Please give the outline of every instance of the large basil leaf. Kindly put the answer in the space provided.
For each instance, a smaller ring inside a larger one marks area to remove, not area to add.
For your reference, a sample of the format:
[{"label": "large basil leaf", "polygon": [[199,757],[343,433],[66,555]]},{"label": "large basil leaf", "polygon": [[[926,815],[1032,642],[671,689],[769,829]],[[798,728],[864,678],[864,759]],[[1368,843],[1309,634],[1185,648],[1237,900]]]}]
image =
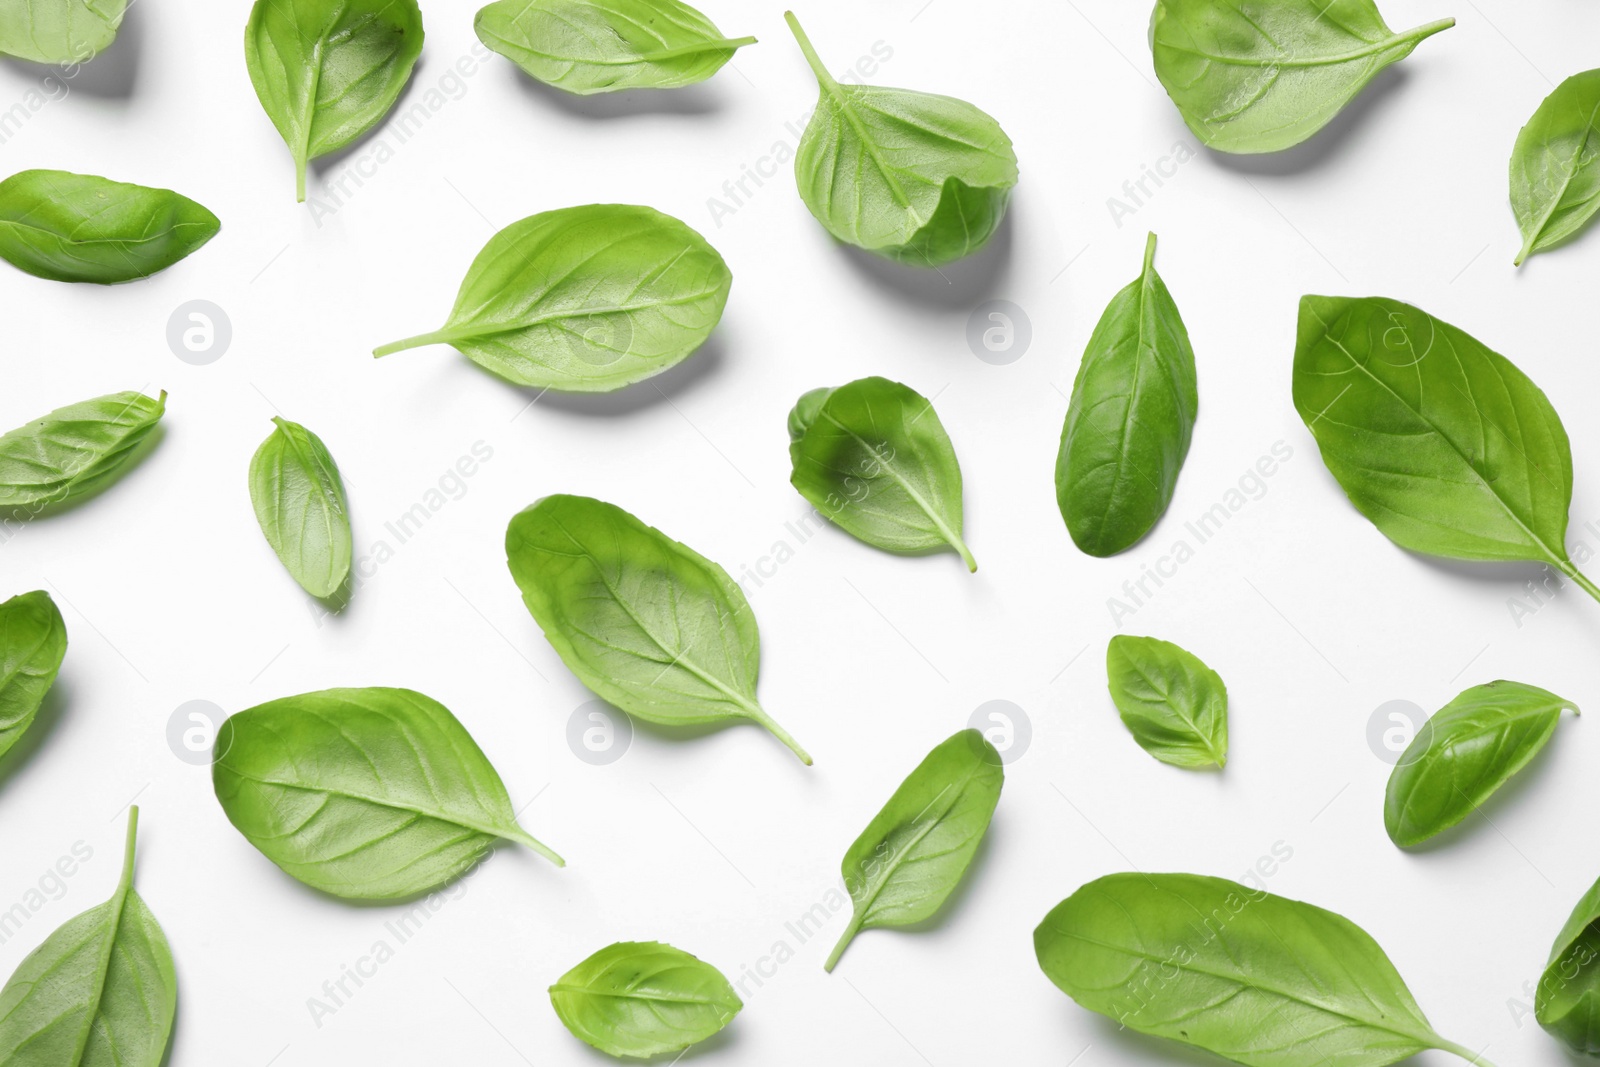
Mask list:
[{"label": "large basil leaf", "polygon": [[531,614],[564,662],[595,694],[631,715],[665,725],[696,725],[746,717],[766,727],[809,766],[812,757],[756,702],[761,646],[756,621],[744,595],[723,568],[614,505],[585,497],[557,495],[544,498],[511,519],[506,536],[507,563]]},{"label": "large basil leaf", "polygon": [[50,595],[42,590],[16,596],[0,604],[0,756],[12,748],[32,724],[45,697],[55,680],[67,649],[67,635],[64,622]]},{"label": "large basil leaf", "polygon": [[728,40],[704,14],[679,0],[498,0],[479,10],[474,23],[477,36],[488,48],[509,58],[534,79],[581,96],[637,88],[675,88],[704,81],[723,67],[739,48],[756,42],[754,36]]},{"label": "large basil leaf", "polygon": [[1535,1016],[1540,1025],[1579,1053],[1600,1056],[1600,882],[1596,882],[1578,903],[1554,942],[1547,966],[1536,989]]},{"label": "large basil leaf", "polygon": [[62,407],[38,420],[0,436],[0,506],[12,520],[31,517],[53,505],[88,496],[118,478],[139,446],[158,425],[165,408],[166,392],[154,399],[135,392],[122,392]]},{"label": "large basil leaf", "polygon": [[220,221],[207,208],[175,192],[57,170],[26,170],[0,181],[0,257],[29,274],[55,281],[113,284],[147,277],[179,262],[219,233]]},{"label": "large basil leaf", "polygon": [[112,43],[121,25],[129,0],[0,0],[0,53],[36,63],[66,66],[89,61]]},{"label": "large basil leaf", "polygon": [[1142,275],[1119,292],[1105,309],[1089,341],[1075,381],[1058,452],[1055,477],[1058,505],[1074,542],[1086,553],[1100,557],[1118,554],[1138,542],[1155,526],[1169,505],[1190,446],[1198,409],[1197,376],[1193,349],[1175,302],[1153,265],[1157,237],[1149,235]]},{"label": "large basil leaf", "polygon": [[821,96],[795,153],[795,175],[802,200],[825,229],[841,241],[912,265],[935,267],[961,258],[981,248],[1000,226],[1019,173],[1011,141],[991,115],[962,100],[908,90],[839,83],[827,70],[791,12],[784,15],[818,81]]},{"label": "large basil leaf", "polygon": [[549,990],[552,1005],[563,1024],[575,1037],[612,1056],[642,1058],[680,1051],[721,1031],[744,1006],[721,971],[686,952],[658,942],[621,942],[599,950],[562,976]]},{"label": "large basil leaf", "polygon": [[1221,879],[1185,874],[1117,873],[1086,884],[1051,911],[1033,934],[1037,960],[1049,980],[1083,1007],[1112,1018],[1124,1027],[1204,1049],[1249,1067],[1303,1067],[1313,1063],[1357,1067],[1386,1067],[1425,1049],[1442,1049],[1487,1067],[1481,1056],[1436,1034],[1383,950],[1365,931],[1338,914]]},{"label": "large basil leaf", "polygon": [[791,482],[824,516],[866,543],[897,553],[918,554],[952,546],[973,573],[978,567],[963,539],[962,476],[952,444],[930,402],[907,386],[879,377],[868,377],[834,389],[817,389],[803,395],[789,416]]},{"label": "large basil leaf", "polygon": [[1467,689],[1434,715],[1413,739],[1392,772],[1387,788],[1384,816],[1388,836],[1400,847],[1414,846],[1463,821],[1544,747],[1555,731],[1562,709],[1578,710],[1573,703],[1548,691],[1516,682],[1497,681]]},{"label": "large basil leaf", "polygon": [[733,278],[721,256],[698,233],[680,221],[647,207],[624,205],[590,205],[545,212],[514,223],[493,236],[470,267],[446,326],[437,331],[376,348],[375,356],[435,343],[449,343],[484,368],[517,384],[577,392],[607,392],[652,376],[680,363],[703,344],[721,318]]},{"label": "large basil leaf", "polygon": [[160,1067],[176,1015],[177,983],[170,947],[158,922],[133,886],[138,807],[129,811],[124,862],[118,887],[110,900],[65,922],[21,962],[0,993],[0,1063],[10,1067]]},{"label": "large basil leaf", "polygon": [[1397,34],[1389,29],[1372,0],[1157,0],[1149,30],[1155,71],[1190,129],[1205,143],[1218,150],[1234,153],[1270,153],[1302,143],[1320,130],[1381,71],[1408,56],[1420,41],[1455,24],[1450,17]]},{"label": "large basil leaf", "polygon": [[452,880],[476,864],[498,838],[521,843],[561,866],[562,859],[519,827],[499,775],[459,721],[446,708],[423,694],[401,688],[332,689],[279,699],[232,715],[217,731],[213,769],[213,788],[229,820],[255,847],[292,877],[330,894],[351,899],[389,900],[415,896]]},{"label": "large basil leaf", "polygon": [[824,965],[830,973],[857,933],[863,929],[904,926],[930,919],[960,883],[986,833],[1003,788],[1003,763],[995,747],[976,729],[965,729],[936,746],[904,781],[847,851],[842,864],[842,876],[853,903],[853,914],[844,933]]},{"label": "large basil leaf", "polygon": [[327,597],[339,590],[348,577],[352,559],[352,536],[343,482],[333,459],[319,437],[300,425],[275,416],[276,428],[252,456],[249,472],[250,493],[258,522],[270,545],[296,581],[312,596]]},{"label": "large basil leaf", "polygon": [[1110,693],[1124,723],[1139,745],[1158,760],[1185,768],[1225,766],[1228,746],[1227,691],[1221,677],[1198,658],[1178,645],[1153,638],[1119,635],[1112,638],[1107,647],[1107,668]]},{"label": "large basil leaf", "polygon": [[417,0],[255,0],[246,29],[245,44],[247,67],[259,101],[291,152],[296,168],[297,200],[305,201],[307,162],[348,145],[383,119],[398,99],[423,48],[424,32]]},{"label": "large basil leaf", "polygon": [[1544,393],[1513,364],[1464,332],[1409,305],[1386,298],[1303,297],[1293,375],[1294,405],[1317,441],[1323,460],[1357,509],[1400,547],[1431,555],[1470,560],[1547,562],[1599,599],[1600,590],[1574,567],[1564,546],[1573,481],[1568,435]]},{"label": "large basil leaf", "polygon": [[1555,246],[1576,235],[1600,209],[1600,85],[1600,70],[1593,70],[1565,79],[1541,104],[1517,136],[1510,162],[1510,199],[1524,242],[1515,262],[1519,267],[1528,256]]}]

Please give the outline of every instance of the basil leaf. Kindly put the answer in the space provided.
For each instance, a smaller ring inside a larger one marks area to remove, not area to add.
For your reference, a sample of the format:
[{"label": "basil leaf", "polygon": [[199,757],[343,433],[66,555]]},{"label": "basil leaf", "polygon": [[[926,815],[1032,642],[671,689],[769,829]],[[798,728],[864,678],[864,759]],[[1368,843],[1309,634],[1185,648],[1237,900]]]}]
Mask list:
[{"label": "basil leaf", "polygon": [[1267,153],[1289,148],[1311,138],[1384,69],[1408,56],[1420,41],[1455,24],[1450,17],[1397,34],[1389,29],[1372,0],[1278,0],[1266,5],[1244,0],[1158,0],[1149,30],[1155,71],[1189,128],[1208,146],[1229,153]]},{"label": "basil leaf", "polygon": [[1535,1017],[1542,1027],[1577,1052],[1600,1056],[1600,882],[1596,882],[1580,900],[1552,945],[1549,961],[1535,992]]},{"label": "basil leaf", "polygon": [[1003,762],[992,744],[977,729],[966,729],[938,744],[903,782],[846,853],[841,873],[853,903],[853,915],[844,933],[824,965],[830,973],[857,933],[865,928],[905,926],[931,918],[961,882],[988,828],[1003,786]]},{"label": "basil leaf", "polygon": [[785,12],[786,19],[818,81],[821,97],[795,152],[795,173],[800,195],[811,213],[838,240],[908,264],[933,267],[955,261],[980,249],[999,227],[1019,174],[1011,141],[993,117],[963,100],[909,90],[840,83],[829,74],[792,13]]},{"label": "basil leaf", "polygon": [[728,40],[703,13],[678,0],[498,0],[479,10],[474,25],[478,37],[487,48],[508,57],[535,80],[580,96],[635,88],[676,88],[702,82],[720,70],[741,47],[757,42],[754,36]]},{"label": "basil leaf", "polygon": [[0,757],[12,748],[32,724],[46,695],[56,679],[67,648],[67,636],[64,621],[49,594],[41,590],[15,596],[0,605]]},{"label": "basil leaf", "polygon": [[680,221],[647,207],[624,205],[590,205],[545,212],[514,223],[493,236],[469,269],[448,322],[441,330],[378,347],[375,357],[435,343],[448,343],[484,368],[516,384],[576,392],[609,392],[659,373],[681,362],[702,345],[721,319],[733,278],[721,256],[698,233]]},{"label": "basil leaf", "polygon": [[1169,505],[1190,446],[1198,409],[1197,376],[1193,351],[1177,306],[1153,265],[1157,237],[1149,235],[1142,275],[1119,292],[1105,309],[1089,341],[1075,381],[1058,452],[1055,477],[1058,506],[1076,545],[1097,558],[1115,555],[1137,543],[1157,524]]},{"label": "basil leaf", "polygon": [[721,567],[614,505],[585,497],[557,495],[542,499],[512,518],[506,537],[507,562],[528,609],[568,668],[600,697],[629,714],[653,723],[680,727],[748,717],[768,729],[809,766],[812,757],[756,702],[761,647],[756,621],[741,590]]},{"label": "basil leaf", "polygon": [[250,492],[258,522],[270,545],[296,581],[311,595],[326,599],[341,588],[348,577],[352,559],[352,536],[344,487],[337,466],[321,440],[302,425],[274,417],[276,428],[252,456],[249,473]]},{"label": "basil leaf", "polygon": [[220,231],[220,221],[207,208],[175,192],[57,170],[26,170],[0,181],[0,257],[28,274],[54,281],[112,284],[147,277],[168,268],[200,248]]},{"label": "basil leaf", "polygon": [[31,423],[0,436],[0,508],[9,509],[9,518],[24,519],[55,505],[88,496],[119,478],[141,444],[155,428],[165,411],[165,391],[156,400],[135,392],[122,392],[62,407]]},{"label": "basil leaf", "polygon": [[1577,234],[1600,209],[1600,166],[1595,158],[1600,142],[1600,69],[1568,77],[1541,103],[1517,137],[1510,162],[1510,199],[1524,243],[1514,263],[1519,266],[1532,254],[1554,247]]},{"label": "basil leaf", "polygon": [[1188,768],[1226,765],[1228,742],[1228,695],[1221,677],[1197,657],[1175,644],[1153,638],[1119,635],[1112,638],[1107,647],[1107,668],[1110,692],[1124,724],[1142,748],[1161,762]]},{"label": "basil leaf", "polygon": [[1392,772],[1387,787],[1384,818],[1389,837],[1400,847],[1414,846],[1463,821],[1542,749],[1554,733],[1563,709],[1579,710],[1574,704],[1548,691],[1516,682],[1497,681],[1467,689],[1434,715],[1412,740]]},{"label": "basil leaf", "polygon": [[250,78],[260,103],[289,148],[296,167],[297,201],[305,201],[307,162],[347,146],[382,120],[398,99],[423,48],[424,32],[417,0],[255,0],[246,28],[245,51]]},{"label": "basil leaf", "polygon": [[519,827],[501,778],[462,725],[444,706],[422,694],[402,688],[331,689],[275,700],[230,716],[217,731],[213,769],[213,788],[229,820],[264,855],[291,876],[312,887],[347,899],[390,900],[414,896],[451,881],[476,864],[498,837],[523,844],[561,866],[562,859]]},{"label": "basil leaf", "polygon": [[110,900],[65,922],[21,962],[0,993],[0,1062],[9,1067],[160,1067],[176,1015],[177,983],[170,947],[158,922],[133,886],[138,807],[129,810],[124,862],[118,887]]},{"label": "basil leaf", "polygon": [[112,43],[121,25],[129,0],[3,0],[0,4],[0,52],[30,62],[55,65],[72,65],[89,61]]},{"label": "basil leaf", "polygon": [[1033,934],[1037,960],[1048,978],[1082,1007],[1112,1018],[1124,1027],[1197,1047],[1250,1067],[1304,1067],[1309,1063],[1337,1063],[1344,1067],[1385,1067],[1426,1049],[1442,1049],[1486,1067],[1484,1058],[1436,1034],[1383,950],[1364,930],[1338,914],[1221,879],[1185,874],[1117,873],[1086,884],[1051,911]]},{"label": "basil leaf", "polygon": [[621,942],[601,949],[567,972],[548,992],[558,1018],[574,1036],[610,1056],[642,1058],[681,1051],[718,1033],[744,1006],[721,971],[686,952],[659,942]]},{"label": "basil leaf", "polygon": [[1435,556],[1469,560],[1549,562],[1599,600],[1600,590],[1574,567],[1564,547],[1572,489],[1572,462],[1567,434],[1544,393],[1510,362],[1464,332],[1412,306],[1391,299],[1306,296],[1302,299],[1292,389],[1296,408],[1317,441],[1324,462],[1358,510],[1400,547]]},{"label": "basil leaf", "polygon": [[791,480],[796,489],[826,517],[865,543],[896,553],[917,554],[952,546],[973,573],[978,567],[963,539],[962,475],[951,443],[930,402],[907,386],[879,377],[868,377],[834,389],[816,389],[804,395],[789,416]]}]

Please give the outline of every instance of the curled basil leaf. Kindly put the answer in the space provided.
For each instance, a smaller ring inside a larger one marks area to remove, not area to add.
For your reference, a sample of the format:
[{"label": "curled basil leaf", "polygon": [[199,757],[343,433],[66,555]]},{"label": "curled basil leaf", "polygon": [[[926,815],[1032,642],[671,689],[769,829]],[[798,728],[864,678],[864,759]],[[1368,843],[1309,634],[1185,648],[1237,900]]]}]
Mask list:
[{"label": "curled basil leaf", "polygon": [[208,242],[221,229],[218,218],[203,206],[173,191],[56,170],[26,170],[0,181],[0,257],[23,271],[47,280],[112,284],[147,277],[174,265]]},{"label": "curled basil leaf", "polygon": [[277,427],[252,456],[249,473],[250,493],[259,525],[274,551],[295,580],[312,596],[327,598],[340,589],[348,577],[352,559],[352,536],[343,482],[335,462],[321,440],[305,427],[281,418],[272,419]]},{"label": "curled basil leaf", "polygon": [[424,32],[417,0],[255,0],[246,29],[245,50],[249,74],[260,103],[289,148],[295,164],[297,201],[305,201],[307,162],[347,146],[383,119],[398,99],[423,48]]},{"label": "curled basil leaf", "polygon": [[443,329],[379,347],[375,357],[438,342],[450,344],[481,366],[516,384],[576,392],[606,392],[652,376],[680,363],[704,343],[721,318],[733,278],[721,256],[698,233],[680,221],[645,206],[590,205],[545,212],[510,225],[493,236],[469,269],[448,321]]},{"label": "curled basil leaf", "polygon": [[699,725],[747,717],[768,729],[809,766],[812,757],[757,703],[760,645],[757,623],[741,590],[721,567],[614,505],[585,497],[557,495],[542,499],[512,518],[506,537],[507,562],[527,608],[567,667],[601,698],[633,716],[664,725]]},{"label": "curled basil leaf", "polygon": [[1228,742],[1228,701],[1226,687],[1218,674],[1190,652],[1177,645],[1153,638],[1119,635],[1112,638],[1106,651],[1110,693],[1124,723],[1138,744],[1156,759],[1177,766],[1189,768],[1226,765]]},{"label": "curled basil leaf", "polygon": [[1535,1017],[1544,1029],[1564,1042],[1576,1052],[1593,1056],[1600,1055],[1600,882],[1596,882],[1582,897],[1557,936],[1535,994]]},{"label": "curled basil leaf", "polygon": [[64,622],[50,595],[42,590],[16,596],[0,604],[0,757],[12,748],[32,724],[45,697],[55,681],[67,648],[67,634]]},{"label": "curled basil leaf", "polygon": [[1531,254],[1559,245],[1582,231],[1600,207],[1600,70],[1592,70],[1566,79],[1546,97],[1517,136],[1510,163],[1510,200],[1524,243],[1514,263],[1520,266]]},{"label": "curled basil leaf", "polygon": [[720,1032],[744,1006],[723,974],[714,967],[675,947],[657,942],[621,942],[599,950],[562,976],[549,990],[552,1005],[562,1023],[575,1037],[611,1056],[642,1058],[681,1051]]},{"label": "curled basil leaf", "polygon": [[28,519],[56,505],[91,495],[120,477],[144,440],[152,433],[164,413],[166,392],[154,399],[135,392],[122,392],[62,407],[31,423],[0,436],[0,511],[6,519]]},{"label": "curled basil leaf", "polygon": [[728,40],[704,14],[679,0],[498,0],[479,10],[474,23],[476,34],[486,47],[509,58],[534,79],[574,94],[585,95],[637,88],[668,89],[705,81],[722,68],[740,48],[757,41],[753,36]]},{"label": "curled basil leaf", "polygon": [[475,865],[498,838],[523,844],[560,866],[562,859],[519,827],[500,776],[459,721],[445,707],[425,695],[403,688],[332,689],[279,699],[232,715],[218,728],[213,766],[213,789],[227,817],[246,839],[289,875],[314,888],[348,899],[387,900],[413,897],[455,879]]},{"label": "curled basil leaf", "polygon": [[87,62],[112,43],[120,27],[130,0],[0,0],[0,52],[30,62],[63,66]]},{"label": "curled basil leaf", "polygon": [[953,547],[972,572],[978,567],[962,537],[963,514],[961,473],[952,444],[930,402],[907,386],[879,377],[868,377],[837,388],[812,390],[803,396],[789,416],[791,481],[798,491],[826,517],[865,543],[896,553],[917,554]]}]

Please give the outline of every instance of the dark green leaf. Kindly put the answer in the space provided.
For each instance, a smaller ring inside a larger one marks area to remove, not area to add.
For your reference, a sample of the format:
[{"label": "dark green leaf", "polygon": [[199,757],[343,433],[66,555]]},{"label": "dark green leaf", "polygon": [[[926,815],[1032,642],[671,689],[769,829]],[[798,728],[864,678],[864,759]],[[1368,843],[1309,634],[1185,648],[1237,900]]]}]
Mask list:
[{"label": "dark green leaf", "polygon": [[549,991],[553,1008],[569,1032],[593,1047],[612,1056],[642,1058],[680,1051],[721,1031],[744,1006],[721,972],[685,951],[657,942],[621,942],[599,950],[564,975]]},{"label": "dark green leaf", "polygon": [[1519,266],[1529,255],[1556,246],[1577,234],[1600,209],[1600,73],[1595,69],[1566,79],[1544,100],[1517,136],[1510,163],[1510,197],[1524,243],[1515,261]]},{"label": "dark green leaf", "polygon": [[32,724],[45,697],[55,680],[67,649],[67,636],[64,621],[49,594],[41,590],[16,596],[0,604],[0,756],[12,748]]},{"label": "dark green leaf", "polygon": [[1583,895],[1555,940],[1548,963],[1535,993],[1535,1016],[1542,1027],[1563,1041],[1575,1051],[1593,1056],[1600,1055],[1600,881]]},{"label": "dark green leaf", "polygon": [[68,67],[91,60],[112,43],[121,25],[129,0],[3,0],[0,4],[0,52],[31,62]]},{"label": "dark green leaf", "polygon": [[249,474],[250,491],[257,519],[270,545],[296,581],[311,595],[326,598],[341,588],[349,574],[352,557],[352,537],[344,488],[337,466],[321,440],[302,425],[274,417],[276,428],[252,457]]},{"label": "dark green leaf", "polygon": [[1222,679],[1197,657],[1177,645],[1152,638],[1119,635],[1112,638],[1107,648],[1107,665],[1110,693],[1123,721],[1139,745],[1158,760],[1181,767],[1225,766],[1228,746],[1227,691]]},{"label": "dark green leaf", "polygon": [[120,477],[138,447],[156,427],[165,411],[165,391],[155,400],[136,392],[122,392],[60,408],[36,421],[0,436],[0,507],[9,519],[27,519],[54,505],[88,496]]}]

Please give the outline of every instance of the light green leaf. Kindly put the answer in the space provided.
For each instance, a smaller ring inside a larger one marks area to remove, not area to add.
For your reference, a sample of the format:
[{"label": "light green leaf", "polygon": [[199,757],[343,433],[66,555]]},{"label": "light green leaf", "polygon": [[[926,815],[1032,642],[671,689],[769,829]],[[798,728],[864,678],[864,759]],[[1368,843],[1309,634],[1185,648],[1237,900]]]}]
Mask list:
[{"label": "light green leaf", "polygon": [[270,545],[296,581],[311,595],[326,598],[338,591],[347,580],[352,560],[352,536],[344,487],[337,466],[321,440],[303,426],[275,417],[276,430],[264,441],[252,458],[249,474],[250,492],[258,522]]},{"label": "light green leaf", "polygon": [[152,433],[164,413],[166,392],[154,399],[135,392],[122,392],[59,408],[38,420],[0,436],[0,505],[8,519],[21,520],[33,517],[54,506],[91,495],[120,477],[144,440]]},{"label": "light green leaf", "polygon": [[570,970],[549,991],[552,1004],[563,1025],[575,1036],[596,1049],[616,1057],[642,1058],[678,1052],[721,1031],[744,1006],[721,971],[686,952],[659,942],[621,942],[601,949]]},{"label": "light green leaf", "polygon": [[64,621],[49,594],[41,590],[15,596],[0,605],[0,757],[12,748],[32,724],[45,697],[55,681],[67,648],[67,634]]},{"label": "light green leaf", "polygon": [[0,52],[30,62],[68,67],[91,60],[112,43],[121,25],[129,0],[0,0]]},{"label": "light green leaf", "polygon": [[1176,766],[1189,768],[1226,765],[1228,742],[1228,697],[1222,678],[1197,657],[1175,644],[1152,638],[1114,635],[1107,648],[1107,671],[1111,695],[1126,727],[1140,746],[1157,759]]},{"label": "light green leaf", "polygon": [[1563,243],[1581,231],[1600,208],[1600,72],[1593,70],[1565,79],[1541,104],[1517,136],[1510,163],[1510,198],[1524,243],[1514,263],[1520,266],[1528,256]]}]

